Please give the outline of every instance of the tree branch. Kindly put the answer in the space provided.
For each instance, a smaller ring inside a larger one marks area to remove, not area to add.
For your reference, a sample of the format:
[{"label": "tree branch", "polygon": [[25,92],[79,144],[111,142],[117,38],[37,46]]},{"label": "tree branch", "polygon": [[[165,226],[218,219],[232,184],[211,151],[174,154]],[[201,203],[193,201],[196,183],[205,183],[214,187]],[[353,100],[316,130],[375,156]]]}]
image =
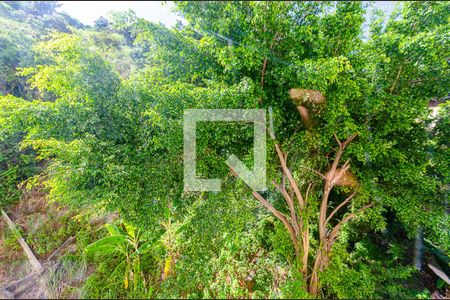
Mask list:
[{"label": "tree branch", "polygon": [[347,138],[345,142],[343,143],[342,148],[345,149],[348,145],[349,144],[355,139],[358,134],[356,133],[354,134],[353,134]]},{"label": "tree branch", "polygon": [[339,146],[340,147],[341,147],[341,143],[342,144],[337,136],[336,132],[335,134],[334,132],[333,135],[335,139]]},{"label": "tree branch", "polygon": [[[262,91],[264,87],[265,79],[265,75],[267,70],[267,66],[268,58],[266,55],[263,62],[263,66],[261,72],[261,83],[260,81],[261,91]],[[269,51],[271,51],[275,44],[278,38],[278,33],[276,33],[271,44],[269,48]],[[262,96],[260,99],[260,104],[262,104]]]},{"label": "tree branch", "polygon": [[326,180],[327,178],[327,177],[318,171],[307,167],[304,167],[304,169],[306,169],[315,173],[321,177],[322,179]]},{"label": "tree branch", "polygon": [[292,188],[293,188],[295,194],[299,202],[300,206],[300,208],[304,208],[304,200],[294,179],[289,169],[286,164],[283,153],[282,152],[279,145],[275,143],[275,148],[279,158],[283,171],[286,175]]},{"label": "tree branch", "polygon": [[[335,174],[340,160],[342,156],[345,149],[351,141],[353,141],[357,134],[354,134],[350,136],[342,143],[334,132],[334,137],[338,143],[339,147],[331,167],[326,177],[324,188],[324,192],[320,208],[319,219],[319,235],[321,240],[325,239],[326,235],[326,217],[328,205],[328,201],[329,195],[333,186],[336,181]],[[344,167],[340,170],[339,175],[342,176],[343,172],[341,171],[346,171],[349,167],[349,160],[344,165]]]},{"label": "tree branch", "polygon": [[349,165],[350,159],[348,159],[340,169],[337,173],[331,180],[331,184],[333,187],[335,183],[338,182],[350,167],[350,163]]},{"label": "tree branch", "polygon": [[295,248],[297,254],[298,254],[300,249],[299,248],[298,241],[293,227],[289,222],[287,218],[284,214],[279,211],[263,197],[257,192],[253,191],[252,194],[256,199],[260,202],[271,212],[281,221],[289,232]]},{"label": "tree branch", "polygon": [[[262,204],[276,217],[282,222],[290,234],[291,239],[294,245],[295,251],[297,256],[299,255],[300,251],[298,241],[295,230],[285,215],[279,211],[269,202],[257,192],[256,191],[252,191],[252,195]],[[235,171],[230,167],[231,172],[236,178],[238,177]]]},{"label": "tree branch", "polygon": [[391,88],[390,89],[390,94],[393,94],[393,92],[395,89],[397,85],[401,74],[403,69],[403,65],[402,64],[399,68],[396,78]]},{"label": "tree branch", "polygon": [[339,205],[332,211],[328,217],[325,222],[327,224],[338,210],[350,201],[352,200],[352,199],[356,194],[357,193],[353,193],[348,197]]},{"label": "tree branch", "polygon": [[373,206],[373,204],[368,204],[363,207],[355,212],[349,214],[336,225],[328,236],[328,241],[332,243],[337,236],[342,226],[348,222],[358,214],[369,208]]},{"label": "tree branch", "polygon": [[314,188],[314,184],[312,183],[310,183],[307,188],[305,196],[305,204],[308,199],[310,191]]},{"label": "tree branch", "polygon": [[350,136],[343,142],[340,141],[336,134],[334,134],[334,136],[339,146],[339,148],[337,152],[329,173],[330,178],[333,178],[338,165],[341,158],[346,147],[347,147],[350,142],[352,142],[357,135],[358,134],[354,134]]},{"label": "tree branch", "polygon": [[275,181],[272,181],[273,185],[275,186],[277,190],[279,190],[285,199],[288,205],[290,211],[290,215],[292,224],[295,231],[297,237],[300,231],[299,227],[295,210],[294,203],[292,199],[289,195],[284,187],[277,185]]}]

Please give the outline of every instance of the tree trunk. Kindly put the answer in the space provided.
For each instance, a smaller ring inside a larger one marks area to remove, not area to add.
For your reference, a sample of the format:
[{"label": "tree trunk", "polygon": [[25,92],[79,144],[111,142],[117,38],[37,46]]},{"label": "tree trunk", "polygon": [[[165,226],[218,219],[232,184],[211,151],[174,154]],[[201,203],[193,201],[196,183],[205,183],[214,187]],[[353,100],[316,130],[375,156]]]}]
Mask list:
[{"label": "tree trunk", "polygon": [[319,272],[322,268],[323,258],[323,250],[319,248],[313,268],[311,275],[310,282],[309,280],[308,292],[313,295],[317,296],[319,289]]},{"label": "tree trunk", "polygon": [[423,232],[422,228],[419,228],[418,232],[417,232],[415,240],[414,255],[414,264],[416,269],[420,271],[422,269],[423,249]]},{"label": "tree trunk", "polygon": [[302,251],[303,249],[302,256],[302,264],[301,273],[302,273],[305,280],[306,281],[308,277],[308,266],[309,246],[309,229],[307,224],[304,225],[305,228],[303,233],[302,242]]}]

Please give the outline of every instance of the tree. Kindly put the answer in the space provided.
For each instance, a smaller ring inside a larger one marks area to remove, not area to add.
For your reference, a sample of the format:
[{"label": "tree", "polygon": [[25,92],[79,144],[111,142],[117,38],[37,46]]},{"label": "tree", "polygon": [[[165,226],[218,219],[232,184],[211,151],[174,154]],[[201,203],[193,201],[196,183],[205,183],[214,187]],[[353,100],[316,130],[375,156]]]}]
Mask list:
[{"label": "tree", "polygon": [[[343,226],[360,211],[372,206],[361,204],[370,199],[377,208],[371,212],[373,221],[382,218],[382,211],[387,208],[393,208],[404,225],[412,232],[421,223],[432,231],[440,229],[427,222],[432,219],[438,223],[445,220],[444,206],[436,188],[440,182],[427,176],[426,171],[429,162],[425,156],[427,140],[425,125],[416,121],[426,117],[428,99],[445,93],[448,68],[445,63],[445,55],[435,55],[445,43],[435,44],[436,40],[423,41],[422,36],[432,36],[419,30],[440,31],[449,27],[442,14],[447,4],[405,4],[401,20],[393,16],[385,27],[365,45],[359,38],[362,21],[362,6],[356,3],[321,4],[263,3],[230,3],[222,6],[218,3],[183,3],[179,4],[179,9],[195,29],[210,38],[211,48],[218,56],[228,58],[222,62],[228,68],[235,66],[233,75],[237,78],[243,73],[260,83],[260,106],[274,105],[284,121],[280,127],[287,128],[278,135],[288,140],[288,150],[293,170],[301,170],[291,173],[286,163],[286,156],[279,145],[275,145],[285,178],[281,185],[275,184],[287,202],[289,214],[285,215],[259,194],[252,194],[283,223],[290,234],[296,253],[303,256],[301,268],[307,279],[309,245],[318,236],[317,251],[309,284],[311,294],[317,294],[319,273],[327,265],[331,248]],[[326,107],[313,107],[314,129],[294,130],[301,125],[293,121],[292,106],[287,100],[287,91],[293,87],[318,90],[326,96]],[[354,159],[350,174],[356,174],[359,197],[344,188],[333,192],[332,188],[350,169],[349,159],[339,168],[341,156]],[[317,180],[325,180],[324,190],[312,192],[309,211],[305,213],[305,195],[299,191],[309,190],[307,180],[317,184]],[[429,68],[433,70],[433,80],[420,81],[423,85],[419,88],[416,81],[402,78],[430,78],[418,74]],[[331,216],[339,216],[339,210],[352,201],[353,209],[341,217],[341,222],[333,222]],[[299,232],[312,222],[318,225],[317,232]],[[338,145],[335,158],[328,158],[333,145],[333,134]],[[422,44],[413,46],[407,43],[411,36]],[[300,218],[306,215],[310,218],[306,223]],[[284,181],[288,182],[289,192],[284,189]],[[382,63],[390,56],[390,64]],[[218,5],[223,9],[219,16]],[[343,153],[349,145],[348,154]],[[423,49],[430,49],[425,55]],[[421,14],[428,11],[427,17]],[[326,44],[326,38],[332,41]]]},{"label": "tree", "polygon": [[[428,102],[433,98],[443,98],[448,92],[448,3],[405,3],[400,11],[385,22],[381,14],[371,23],[368,40],[361,38],[366,4],[351,2],[179,2],[176,9],[190,23],[170,29],[140,19],[132,12],[117,14],[110,20],[111,29],[94,29],[52,34],[35,48],[38,63],[21,71],[39,94],[33,102],[10,96],[0,98],[0,135],[4,141],[23,131],[22,147],[31,147],[37,151],[38,159],[50,160],[46,173],[50,198],[92,211],[115,210],[124,221],[149,234],[149,240],[163,240],[165,248],[158,253],[165,280],[155,279],[160,297],[317,297],[414,297],[401,283],[412,276],[408,254],[412,238],[419,227],[434,244],[446,249],[448,221],[445,200],[448,179],[445,162],[447,148],[445,136],[446,117],[440,115],[434,128],[430,130]],[[182,188],[183,142],[183,110],[193,108],[260,108],[269,110],[268,177],[271,183],[266,191],[251,192],[223,161],[231,152],[252,166],[252,130],[244,124],[198,124],[197,175],[225,178],[222,193],[185,193]]]},{"label": "tree", "polygon": [[95,26],[99,29],[103,29],[109,27],[109,21],[105,18],[102,16],[95,20]]}]

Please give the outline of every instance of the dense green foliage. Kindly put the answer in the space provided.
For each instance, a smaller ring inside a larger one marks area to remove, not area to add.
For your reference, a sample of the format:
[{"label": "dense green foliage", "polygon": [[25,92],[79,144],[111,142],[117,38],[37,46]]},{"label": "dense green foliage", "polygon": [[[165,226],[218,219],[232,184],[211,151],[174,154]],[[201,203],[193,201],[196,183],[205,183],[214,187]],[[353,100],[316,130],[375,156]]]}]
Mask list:
[{"label": "dense green foliage", "polygon": [[[449,92],[450,27],[448,2],[405,2],[390,17],[375,11],[364,38],[363,28],[368,5],[358,2],[177,2],[176,9],[188,22],[170,29],[137,17],[133,12],[116,13],[97,20],[95,26],[85,28],[65,14],[56,13],[54,2],[2,2],[0,8],[0,93],[0,193],[2,207],[17,197],[16,184],[36,174],[44,179],[49,199],[96,215],[107,212],[117,212],[121,221],[108,225],[109,235],[86,248],[98,268],[85,284],[86,297],[308,298],[309,279],[300,275],[301,263],[284,225],[252,196],[251,190],[231,173],[224,161],[232,152],[251,167],[252,129],[244,124],[202,124],[198,126],[197,174],[205,178],[226,178],[221,192],[188,193],[183,191],[183,110],[194,108],[272,108],[276,141],[288,154],[287,164],[302,194],[313,184],[302,218],[310,232],[308,239],[313,251],[320,249],[319,219],[323,179],[319,174],[328,172],[338,145],[333,135],[342,141],[357,134],[344,153],[342,162],[351,158],[351,171],[358,182],[353,201],[329,222],[328,230],[369,202],[372,206],[343,227],[331,250],[330,262],[320,275],[318,296],[345,298],[417,297],[426,292],[413,265],[414,237],[418,229],[439,249],[449,254],[448,186],[449,142],[448,104],[439,104],[439,113],[433,118],[428,105],[431,99],[443,99]],[[267,152],[268,190],[261,194],[281,213],[290,214],[283,197],[270,182],[281,182],[281,171],[273,143],[268,139]],[[325,96],[325,103],[310,107],[312,127],[303,123],[288,93],[291,88],[318,90]],[[335,187],[329,194],[329,212],[338,206],[352,192],[350,187]],[[319,252],[310,252],[311,265]]]}]

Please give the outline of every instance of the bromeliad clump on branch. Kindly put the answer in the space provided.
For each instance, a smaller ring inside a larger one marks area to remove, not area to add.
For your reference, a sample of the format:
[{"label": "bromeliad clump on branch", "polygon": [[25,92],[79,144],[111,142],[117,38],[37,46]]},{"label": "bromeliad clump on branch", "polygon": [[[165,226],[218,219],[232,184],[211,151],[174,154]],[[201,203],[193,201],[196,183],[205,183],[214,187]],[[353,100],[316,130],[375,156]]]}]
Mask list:
[{"label": "bromeliad clump on branch", "polygon": [[[340,177],[335,181],[335,185],[338,186],[348,187],[355,188],[359,186],[359,184],[358,180],[354,174],[349,170],[347,170],[341,173],[341,169],[337,167],[335,174],[340,174]],[[330,175],[328,172],[325,176],[326,177]]]},{"label": "bromeliad clump on branch", "polygon": [[[330,226],[332,219],[336,219],[336,213],[353,199],[357,193],[357,189],[329,213],[329,196],[334,186],[358,187],[359,183],[355,176],[350,171],[350,159],[340,166],[342,157],[347,146],[356,138],[357,134],[350,135],[345,141],[341,141],[335,133],[334,137],[339,147],[329,169],[324,175],[318,172],[324,182],[322,188],[320,208],[318,215],[318,220],[307,219],[311,199],[309,195],[313,194],[314,185],[309,183],[304,194],[294,178],[287,164],[287,154],[282,151],[280,144],[275,141],[274,134],[272,131],[271,136],[274,141],[277,155],[281,165],[282,177],[281,183],[272,182],[274,186],[282,195],[286,202],[290,215],[286,215],[277,209],[259,193],[255,191],[251,193],[260,202],[276,217],[281,221],[289,234],[295,250],[295,255],[301,263],[301,272],[305,281],[308,285],[308,291],[313,295],[317,295],[319,288],[319,273],[325,269],[329,263],[330,253],[333,245],[340,233],[343,226],[360,213],[372,206],[372,204],[368,204],[353,212],[347,214],[339,221],[333,222],[334,226]],[[310,227],[314,221],[318,223],[318,237],[319,241],[317,250],[310,247]],[[297,90],[294,95],[314,95],[315,100],[321,98],[319,103],[324,101],[323,95],[319,92],[315,91],[306,94]],[[309,257],[314,257],[313,261],[309,261]],[[310,254],[315,251],[314,256]]]}]

